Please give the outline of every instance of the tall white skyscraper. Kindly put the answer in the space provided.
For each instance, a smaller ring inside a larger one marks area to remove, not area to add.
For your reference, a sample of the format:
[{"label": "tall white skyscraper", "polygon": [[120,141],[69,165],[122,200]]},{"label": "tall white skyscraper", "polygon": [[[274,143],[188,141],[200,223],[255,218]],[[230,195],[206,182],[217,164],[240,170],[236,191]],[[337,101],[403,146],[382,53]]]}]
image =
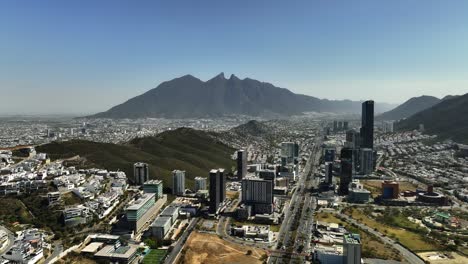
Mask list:
[{"label": "tall white skyscraper", "polygon": [[172,193],[175,195],[184,195],[185,193],[185,171],[175,170],[172,173],[172,178],[173,182],[172,189]]},{"label": "tall white skyscraper", "polygon": [[386,133],[393,133],[394,131],[394,122],[392,121],[384,121],[383,124],[383,132]]}]

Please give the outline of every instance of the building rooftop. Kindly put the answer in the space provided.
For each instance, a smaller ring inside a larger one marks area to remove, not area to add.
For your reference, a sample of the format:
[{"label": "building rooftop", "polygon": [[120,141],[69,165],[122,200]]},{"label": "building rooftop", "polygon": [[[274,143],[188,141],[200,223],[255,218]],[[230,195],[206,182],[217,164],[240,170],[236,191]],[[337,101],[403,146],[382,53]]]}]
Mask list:
[{"label": "building rooftop", "polygon": [[155,194],[153,193],[146,193],[142,196],[131,205],[128,208],[127,206],[127,210],[138,210],[147,202],[151,199],[155,199]]},{"label": "building rooftop", "polygon": [[178,212],[179,208],[178,206],[169,206],[165,208],[160,214],[160,216],[171,216],[175,213]]},{"label": "building rooftop", "polygon": [[144,185],[153,184],[160,184],[163,182],[160,180],[148,180],[150,181],[146,181],[144,184]]},{"label": "building rooftop", "polygon": [[105,257],[119,258],[123,258],[127,259],[131,257],[131,256],[137,252],[138,246],[134,245],[123,246],[116,248],[112,245],[108,245],[103,248],[98,252],[94,255],[97,257],[102,257],[107,258]]},{"label": "building rooftop", "polygon": [[450,219],[450,215],[446,213],[442,212],[438,212],[437,214],[436,212],[436,216],[437,216],[448,219],[449,217]]},{"label": "building rooftop", "polygon": [[151,225],[153,227],[158,227],[166,225],[167,222],[171,222],[171,217],[169,216],[158,216],[153,222]]},{"label": "building rooftop", "polygon": [[360,244],[361,242],[360,235],[358,234],[347,233],[349,234],[345,234],[343,238],[344,238],[344,241],[348,244]]},{"label": "building rooftop", "polygon": [[82,253],[94,253],[98,251],[99,249],[104,243],[100,242],[93,242],[91,243],[81,250]]}]

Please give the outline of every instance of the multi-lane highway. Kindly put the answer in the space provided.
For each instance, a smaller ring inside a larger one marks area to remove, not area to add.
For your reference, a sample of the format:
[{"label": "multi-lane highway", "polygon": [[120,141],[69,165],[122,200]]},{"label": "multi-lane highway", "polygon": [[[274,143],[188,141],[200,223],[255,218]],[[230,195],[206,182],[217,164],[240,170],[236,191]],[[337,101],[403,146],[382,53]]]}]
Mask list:
[{"label": "multi-lane highway", "polygon": [[[313,155],[309,158],[311,159],[310,169],[306,177],[305,190],[303,195],[304,201],[302,209],[299,220],[299,226],[298,226],[295,239],[293,239],[294,243],[293,252],[296,253],[300,253],[304,252],[308,254],[309,247],[310,243],[314,219],[313,218],[313,213],[316,208],[316,201],[312,195],[310,191],[312,188],[316,189],[319,184],[319,179],[314,177],[315,173],[318,169],[320,156],[320,148],[319,144],[315,144],[313,151]],[[300,261],[304,263],[304,255],[300,254],[302,255],[297,255]]]},{"label": "multi-lane highway", "polygon": [[[270,256],[268,263],[276,263],[284,257],[288,257],[292,255],[298,256],[303,260],[303,249],[307,249],[310,239],[311,238],[304,237],[301,242],[297,242],[298,233],[302,237],[303,232],[308,232],[304,234],[311,234],[311,232],[306,230],[311,230],[313,220],[311,214],[315,208],[314,200],[309,191],[317,183],[315,179],[313,179],[313,173],[315,172],[320,156],[320,151],[321,137],[318,137],[312,150],[303,172],[301,175],[295,191],[290,201],[289,206],[286,205],[284,220],[280,228],[277,243],[277,251],[273,251]],[[297,225],[297,230],[293,225]]]}]

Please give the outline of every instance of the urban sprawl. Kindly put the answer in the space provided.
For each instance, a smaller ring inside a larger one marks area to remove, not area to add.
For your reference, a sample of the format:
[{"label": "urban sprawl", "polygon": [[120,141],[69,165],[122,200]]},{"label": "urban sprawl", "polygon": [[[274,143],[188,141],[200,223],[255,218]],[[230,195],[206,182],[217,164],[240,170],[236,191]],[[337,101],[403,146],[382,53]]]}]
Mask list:
[{"label": "urban sprawl", "polygon": [[[139,120],[25,120],[5,119],[0,127],[0,200],[8,201],[7,206],[16,207],[17,218],[0,216],[0,263],[208,263],[345,263],[468,263],[468,216],[466,204],[468,200],[468,147],[453,141],[439,141],[436,136],[426,134],[422,125],[418,131],[396,132],[391,121],[374,121],[374,101],[367,101],[362,104],[361,118],[341,118],[337,116],[305,116],[282,120],[260,121],[269,129],[268,138],[263,134],[229,138],[229,133],[217,139],[235,149],[232,154],[233,168],[213,168],[202,175],[192,175],[178,167],[174,167],[169,182],[165,182],[144,162],[132,162],[133,174],[102,167],[82,166],[80,157],[54,158],[35,149],[39,146],[52,142],[76,140],[110,143],[124,143],[136,138],[151,136],[181,127],[217,132],[227,131],[248,121],[248,117],[194,120],[143,119]],[[51,222],[38,223],[39,213]]]}]

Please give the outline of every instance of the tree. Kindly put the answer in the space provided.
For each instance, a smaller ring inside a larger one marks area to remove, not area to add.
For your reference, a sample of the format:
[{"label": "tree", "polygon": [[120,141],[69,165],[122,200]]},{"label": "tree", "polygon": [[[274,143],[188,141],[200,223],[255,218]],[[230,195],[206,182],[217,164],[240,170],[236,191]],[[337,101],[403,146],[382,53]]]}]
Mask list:
[{"label": "tree", "polygon": [[156,240],[149,238],[148,238],[144,240],[144,243],[152,249],[157,249],[158,247],[158,242]]}]

